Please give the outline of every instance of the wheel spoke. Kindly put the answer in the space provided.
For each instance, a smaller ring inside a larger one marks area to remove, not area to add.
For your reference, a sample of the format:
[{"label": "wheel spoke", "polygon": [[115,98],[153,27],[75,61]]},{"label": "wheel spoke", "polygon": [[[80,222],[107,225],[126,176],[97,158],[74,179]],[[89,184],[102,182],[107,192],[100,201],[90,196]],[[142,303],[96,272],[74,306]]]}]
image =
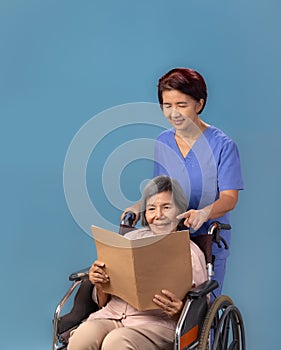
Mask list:
[{"label": "wheel spoke", "polygon": [[221,333],[222,341],[222,345],[224,349],[228,349],[228,343],[229,337],[230,325],[231,319],[227,317],[222,328]]}]

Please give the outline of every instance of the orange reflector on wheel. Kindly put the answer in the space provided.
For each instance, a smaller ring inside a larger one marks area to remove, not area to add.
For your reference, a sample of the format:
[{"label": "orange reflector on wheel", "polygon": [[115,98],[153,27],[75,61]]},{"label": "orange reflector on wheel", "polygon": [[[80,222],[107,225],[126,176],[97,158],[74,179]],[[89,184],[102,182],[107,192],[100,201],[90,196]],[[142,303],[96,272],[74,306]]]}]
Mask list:
[{"label": "orange reflector on wheel", "polygon": [[191,329],[186,333],[181,336],[180,339],[180,349],[182,350],[186,347],[191,344],[197,339],[198,335],[198,325],[197,325]]}]

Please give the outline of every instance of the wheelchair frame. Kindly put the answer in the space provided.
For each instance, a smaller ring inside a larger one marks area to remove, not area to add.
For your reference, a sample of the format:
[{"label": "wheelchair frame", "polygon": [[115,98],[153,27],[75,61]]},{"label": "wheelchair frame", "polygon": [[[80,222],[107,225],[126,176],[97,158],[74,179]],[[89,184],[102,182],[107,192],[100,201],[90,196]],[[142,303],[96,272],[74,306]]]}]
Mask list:
[{"label": "wheelchair frame", "polygon": [[[209,307],[207,295],[218,287],[218,281],[212,280],[213,272],[213,265],[210,259],[210,251],[206,253],[205,242],[203,246],[199,246],[205,254],[207,263],[208,280],[203,283],[199,286],[192,289],[187,294],[188,298],[185,304],[178,321],[175,332],[174,350],[246,350],[244,325],[242,317],[239,310],[228,296],[221,295],[214,299]],[[69,335],[72,329],[74,329],[93,312],[97,310],[98,306],[91,299],[91,292],[93,287],[88,278],[88,268],[73,273],[68,277],[72,284],[56,308],[53,321],[53,333],[52,350],[62,350],[67,348]],[[218,222],[213,222],[209,228],[207,238],[210,243],[215,242],[220,246],[221,240],[228,250],[226,242],[220,236],[220,229],[230,229],[230,225],[225,225]],[[79,286],[71,311],[61,317],[61,312],[66,302]],[[123,225],[126,232],[131,226],[131,220],[128,225]]]}]

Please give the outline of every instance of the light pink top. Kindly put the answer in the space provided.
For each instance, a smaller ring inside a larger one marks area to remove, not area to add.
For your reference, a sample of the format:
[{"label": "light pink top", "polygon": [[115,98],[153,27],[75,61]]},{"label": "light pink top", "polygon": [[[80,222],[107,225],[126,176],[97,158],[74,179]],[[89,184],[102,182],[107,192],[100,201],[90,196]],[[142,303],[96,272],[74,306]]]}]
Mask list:
[{"label": "light pink top", "polygon": [[[110,301],[102,308],[89,316],[89,320],[100,318],[105,318],[117,320],[121,320],[124,326],[138,326],[144,324],[157,324],[172,329],[176,329],[176,321],[172,319],[163,311],[159,309],[139,311],[129,304],[116,296],[112,295]],[[207,275],[205,258],[203,253],[197,245],[191,241],[190,242],[193,278],[193,283],[195,287],[207,280]],[[152,232],[148,229],[141,229],[139,230],[132,231],[124,235],[128,238],[133,239],[143,237],[151,236]],[[94,288],[93,299],[97,302],[95,290]]]}]

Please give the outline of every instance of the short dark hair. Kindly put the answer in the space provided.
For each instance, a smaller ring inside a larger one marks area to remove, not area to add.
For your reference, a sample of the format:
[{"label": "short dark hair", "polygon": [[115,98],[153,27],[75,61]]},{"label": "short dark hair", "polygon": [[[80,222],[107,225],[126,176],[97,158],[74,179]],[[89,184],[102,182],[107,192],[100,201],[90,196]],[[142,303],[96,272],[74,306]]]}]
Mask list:
[{"label": "short dark hair", "polygon": [[166,175],[161,175],[154,178],[148,182],[144,189],[142,194],[141,205],[141,222],[142,226],[148,226],[148,223],[145,217],[147,200],[151,197],[157,194],[164,192],[171,192],[176,206],[181,213],[186,211],[188,206],[187,200],[181,186],[177,180],[173,179]]},{"label": "short dark hair", "polygon": [[189,68],[174,68],[165,74],[159,79],[158,84],[158,99],[161,106],[163,105],[163,91],[177,90],[185,94],[191,96],[195,100],[199,102],[201,98],[204,100],[204,104],[198,114],[202,112],[205,106],[207,99],[207,87],[204,79],[201,74],[194,70]]}]

